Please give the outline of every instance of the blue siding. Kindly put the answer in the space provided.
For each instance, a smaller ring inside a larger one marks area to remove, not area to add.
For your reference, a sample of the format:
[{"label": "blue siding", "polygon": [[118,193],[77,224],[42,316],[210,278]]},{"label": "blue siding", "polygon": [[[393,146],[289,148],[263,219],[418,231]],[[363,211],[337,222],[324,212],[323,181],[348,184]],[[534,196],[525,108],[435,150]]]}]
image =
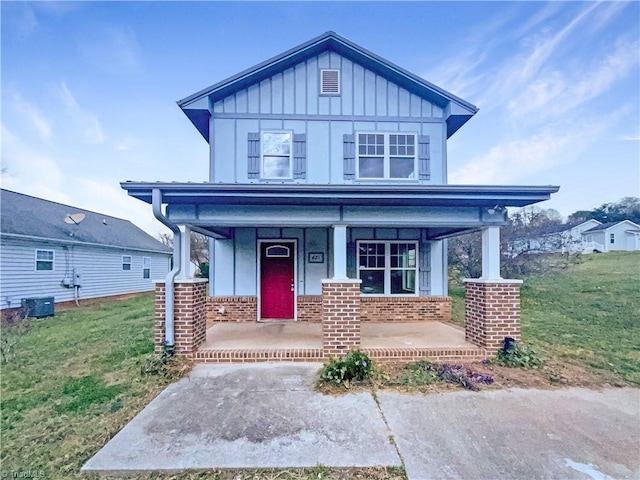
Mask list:
[{"label": "blue siding", "polygon": [[[331,251],[329,250],[330,240],[330,230],[326,228],[236,228],[233,240],[216,240],[215,288],[212,294],[216,296],[237,295],[257,295],[258,261],[257,245],[259,239],[295,239],[297,243],[297,295],[321,295],[321,280],[330,276]],[[442,266],[442,242],[432,242],[424,240],[423,230],[416,228],[350,228],[348,234],[349,245],[353,246],[357,240],[419,240],[420,258],[419,264],[420,286],[420,295],[430,295],[433,283],[438,295],[443,293],[442,276],[436,271],[432,273],[432,264]],[[308,263],[308,256],[309,252],[324,253],[324,263]],[[355,258],[350,258],[350,276],[356,276],[356,267]],[[225,259],[220,261],[220,255],[225,255]],[[352,257],[356,252],[351,248]]]},{"label": "blue siding", "polygon": [[[211,181],[227,183],[261,182],[261,179],[249,179],[247,173],[247,133],[268,129],[287,129],[306,134],[308,169],[306,178],[293,180],[305,183],[349,183],[355,180],[345,180],[343,173],[343,134],[358,131],[412,132],[430,136],[431,174],[430,179],[420,179],[422,183],[438,184],[446,182],[446,169],[443,164],[446,156],[446,127],[441,109],[367,69],[333,52],[325,52],[215,103],[212,108]],[[341,94],[337,96],[323,96],[319,94],[320,68],[339,68],[341,73]]]},{"label": "blue siding", "polygon": [[[85,299],[154,290],[154,281],[164,280],[169,270],[169,255],[143,252],[125,249],[77,245],[64,245],[60,243],[21,239],[12,239],[3,237],[0,255],[0,263],[2,270],[0,277],[0,308],[19,307],[22,298],[53,296],[56,302],[70,301],[74,299],[74,288],[61,287],[61,281],[72,272],[74,268],[79,270],[82,276],[79,300]],[[50,271],[35,271],[35,249],[54,250],[54,269]],[[150,279],[143,279],[143,257],[149,257],[151,260]],[[122,270],[122,255],[131,255],[131,270]]]}]

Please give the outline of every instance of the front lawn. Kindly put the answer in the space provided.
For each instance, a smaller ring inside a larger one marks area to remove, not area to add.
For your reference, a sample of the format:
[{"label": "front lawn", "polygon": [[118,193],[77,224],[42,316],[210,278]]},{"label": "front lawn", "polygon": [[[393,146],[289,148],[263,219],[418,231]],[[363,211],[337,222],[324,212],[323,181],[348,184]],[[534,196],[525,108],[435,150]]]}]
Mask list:
[{"label": "front lawn", "polygon": [[[583,366],[608,381],[622,381],[640,385],[640,252],[610,252],[605,254],[582,255],[582,263],[573,265],[561,272],[548,275],[531,277],[525,280],[521,291],[523,341],[533,346],[554,363]],[[454,322],[463,323],[464,311],[464,293],[462,287],[453,287],[450,292],[453,299]]]}]

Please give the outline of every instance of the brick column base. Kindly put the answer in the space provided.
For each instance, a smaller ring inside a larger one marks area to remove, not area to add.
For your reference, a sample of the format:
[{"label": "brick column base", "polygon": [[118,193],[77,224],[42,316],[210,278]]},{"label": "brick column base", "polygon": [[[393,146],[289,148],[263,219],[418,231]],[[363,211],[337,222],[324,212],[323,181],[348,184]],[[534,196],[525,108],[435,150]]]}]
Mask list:
[{"label": "brick column base", "polygon": [[488,354],[494,354],[503,346],[504,337],[511,337],[518,341],[521,340],[520,315],[520,292],[521,280],[495,280],[465,279],[466,296],[465,307],[465,337],[467,341],[486,349]]},{"label": "brick column base", "polygon": [[346,351],[360,348],[361,331],[360,326],[360,288],[361,280],[347,279],[343,280],[333,279],[322,280],[322,317],[323,353],[325,357],[333,357],[343,355]]},{"label": "brick column base", "polygon": [[[206,313],[207,279],[191,279],[189,280],[176,280],[174,287],[174,334],[175,352],[189,358],[193,358],[196,350],[206,341]],[[157,282],[155,286],[156,295],[155,300],[155,348],[156,352],[162,351],[162,343],[165,339],[165,297],[166,291],[164,283]]]}]

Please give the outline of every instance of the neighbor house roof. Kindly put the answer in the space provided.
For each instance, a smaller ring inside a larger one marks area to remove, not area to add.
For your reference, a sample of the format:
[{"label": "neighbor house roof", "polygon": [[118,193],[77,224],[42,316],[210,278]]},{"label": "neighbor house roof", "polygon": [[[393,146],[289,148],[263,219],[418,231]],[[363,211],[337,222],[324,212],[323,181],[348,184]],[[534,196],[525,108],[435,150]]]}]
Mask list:
[{"label": "neighbor house roof", "polygon": [[544,234],[547,235],[554,234],[566,231],[580,226],[590,222],[594,222],[601,223],[597,220],[593,219],[588,219],[590,220],[583,221],[564,224],[552,225],[547,227]]},{"label": "neighbor house roof", "polygon": [[[170,249],[129,221],[114,217],[0,188],[0,234],[8,236],[43,239],[71,243],[80,243],[171,254]],[[77,224],[64,222],[66,217],[77,213],[84,214],[84,218]]]},{"label": "neighbor house roof", "polygon": [[623,221],[613,222],[603,223],[581,233],[585,234],[590,233],[596,231],[606,230],[617,225],[621,223],[629,223],[631,227],[640,228],[640,226],[629,220],[621,220]]},{"label": "neighbor house roof", "polygon": [[329,31],[300,45],[176,102],[205,139],[209,140],[209,130],[208,121],[210,116],[209,105],[274,75],[321,53],[327,51],[333,51],[366,68],[445,110],[447,126],[447,138],[452,135],[478,111],[477,107],[416,75],[365,49],[332,31]]}]

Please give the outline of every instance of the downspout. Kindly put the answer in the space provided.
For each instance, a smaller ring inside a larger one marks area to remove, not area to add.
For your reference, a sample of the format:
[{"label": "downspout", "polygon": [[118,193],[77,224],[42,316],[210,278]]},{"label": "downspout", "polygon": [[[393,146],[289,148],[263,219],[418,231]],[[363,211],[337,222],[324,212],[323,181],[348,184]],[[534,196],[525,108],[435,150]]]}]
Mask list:
[{"label": "downspout", "polygon": [[175,343],[174,340],[174,289],[175,279],[180,271],[181,259],[180,247],[181,243],[181,233],[177,225],[171,223],[167,217],[163,214],[161,209],[162,201],[162,194],[160,189],[154,188],[152,191],[152,204],[154,217],[167,227],[173,232],[173,268],[167,275],[165,281],[165,341],[167,352],[173,356]]}]

